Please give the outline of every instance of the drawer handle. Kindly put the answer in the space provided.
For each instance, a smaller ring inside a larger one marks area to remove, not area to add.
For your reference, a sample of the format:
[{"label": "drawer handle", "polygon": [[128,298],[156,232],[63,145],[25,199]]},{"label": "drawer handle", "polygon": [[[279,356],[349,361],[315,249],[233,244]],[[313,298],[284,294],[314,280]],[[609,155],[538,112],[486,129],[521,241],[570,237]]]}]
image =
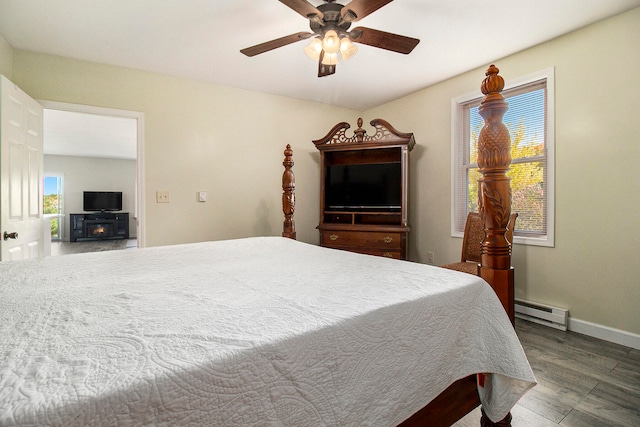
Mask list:
[{"label": "drawer handle", "polygon": [[335,234],[331,234],[329,237],[330,240],[333,241],[337,240],[339,236]]},{"label": "drawer handle", "polygon": [[385,252],[384,254],[383,252],[383,257],[393,258],[393,254],[390,252]]},{"label": "drawer handle", "polygon": [[387,236],[383,238],[384,243],[388,244],[392,242],[393,240],[393,238],[389,236]]}]

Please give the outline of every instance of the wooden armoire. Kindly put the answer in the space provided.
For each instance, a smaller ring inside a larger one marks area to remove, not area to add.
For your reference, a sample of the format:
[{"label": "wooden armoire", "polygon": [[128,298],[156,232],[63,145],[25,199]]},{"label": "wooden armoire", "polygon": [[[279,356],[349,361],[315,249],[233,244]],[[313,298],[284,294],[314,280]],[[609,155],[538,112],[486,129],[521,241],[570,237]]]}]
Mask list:
[{"label": "wooden armoire", "polygon": [[413,133],[399,133],[386,120],[378,119],[370,121],[376,132],[370,137],[362,127],[363,122],[360,117],[352,136],[347,136],[346,132],[350,125],[344,122],[337,124],[325,137],[313,141],[321,156],[320,222],[318,226],[322,246],[399,259],[407,259],[409,226],[408,217],[409,154],[415,144]]}]

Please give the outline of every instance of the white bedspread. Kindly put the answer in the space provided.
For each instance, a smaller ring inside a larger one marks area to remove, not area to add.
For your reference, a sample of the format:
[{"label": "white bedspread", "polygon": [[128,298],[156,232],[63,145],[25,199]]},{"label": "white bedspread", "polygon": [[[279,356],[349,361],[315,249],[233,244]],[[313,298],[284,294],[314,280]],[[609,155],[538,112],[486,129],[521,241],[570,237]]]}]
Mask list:
[{"label": "white bedspread", "polygon": [[493,373],[482,392],[486,413],[497,420],[536,382],[517,338],[491,287],[477,277],[425,265],[326,249],[278,237],[267,237],[86,254],[0,263],[0,425],[113,426],[148,425],[273,426],[392,426],[404,420],[455,380],[476,372]]}]

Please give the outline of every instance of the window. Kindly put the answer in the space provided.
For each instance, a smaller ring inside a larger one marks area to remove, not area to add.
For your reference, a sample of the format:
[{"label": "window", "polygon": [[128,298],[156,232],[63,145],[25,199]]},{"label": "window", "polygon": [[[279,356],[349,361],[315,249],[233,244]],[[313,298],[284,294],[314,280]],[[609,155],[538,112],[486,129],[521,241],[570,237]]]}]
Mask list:
[{"label": "window", "polygon": [[58,176],[45,176],[43,180],[44,182],[43,209],[43,214],[48,215],[52,215],[50,220],[51,232],[51,240],[62,240],[62,227],[61,214],[63,213],[62,194],[62,177]]},{"label": "window", "polygon": [[[511,179],[512,197],[512,212],[518,213],[514,235],[515,243],[549,246],[554,246],[554,204],[553,183],[554,175],[553,78],[553,68],[512,82],[507,82],[502,93],[509,105],[509,109],[502,120],[510,132],[512,162],[508,175]],[[481,175],[477,165],[477,140],[484,122],[478,111],[483,95],[479,92],[452,99],[452,236],[462,237],[467,213],[478,209],[478,179]]]}]

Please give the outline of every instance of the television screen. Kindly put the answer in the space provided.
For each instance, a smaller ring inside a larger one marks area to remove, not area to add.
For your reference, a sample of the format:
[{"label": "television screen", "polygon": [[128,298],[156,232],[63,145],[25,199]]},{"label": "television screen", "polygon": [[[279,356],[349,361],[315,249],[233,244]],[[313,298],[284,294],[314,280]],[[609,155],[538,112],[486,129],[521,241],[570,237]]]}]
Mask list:
[{"label": "television screen", "polygon": [[92,191],[83,191],[83,209],[87,212],[110,211],[118,211],[122,210],[122,192]]},{"label": "television screen", "polygon": [[401,206],[402,189],[401,182],[401,162],[392,163],[355,164],[341,165],[331,165],[327,166],[325,186],[325,207],[330,210],[348,209],[357,210],[399,210]]}]

